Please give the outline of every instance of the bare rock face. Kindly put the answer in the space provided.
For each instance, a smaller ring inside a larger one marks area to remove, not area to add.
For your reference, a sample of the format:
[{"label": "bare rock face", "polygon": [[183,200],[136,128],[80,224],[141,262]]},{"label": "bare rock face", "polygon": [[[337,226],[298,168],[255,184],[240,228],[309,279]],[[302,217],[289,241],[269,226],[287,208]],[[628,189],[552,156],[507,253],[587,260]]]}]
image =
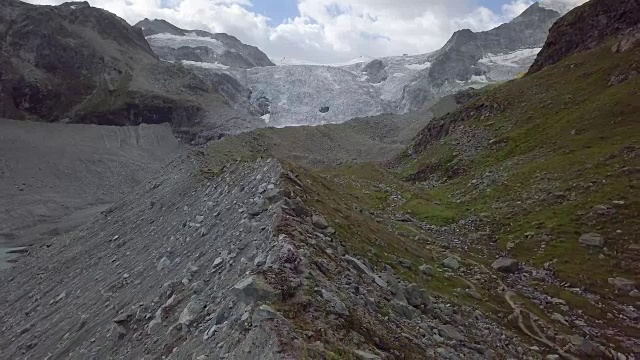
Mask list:
[{"label": "bare rock face", "polygon": [[565,15],[551,27],[547,40],[528,73],[533,74],[548,66],[552,65],[573,54],[591,49],[599,45],[608,39],[618,36],[622,36],[622,49],[635,42],[630,40],[638,37],[640,18],[640,7],[636,0],[593,0],[574,9]]}]

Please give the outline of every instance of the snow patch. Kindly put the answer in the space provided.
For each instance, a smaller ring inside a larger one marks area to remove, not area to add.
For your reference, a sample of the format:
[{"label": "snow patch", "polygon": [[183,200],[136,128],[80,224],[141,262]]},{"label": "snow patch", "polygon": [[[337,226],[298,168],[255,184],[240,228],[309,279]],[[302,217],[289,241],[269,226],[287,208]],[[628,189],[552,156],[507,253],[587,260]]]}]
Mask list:
[{"label": "snow patch", "polygon": [[264,123],[269,124],[271,116],[272,115],[268,113],[260,117],[266,122]]},{"label": "snow patch", "polygon": [[541,48],[532,48],[528,49],[524,49],[518,50],[514,52],[503,54],[487,54],[486,56],[479,60],[479,63],[487,65],[497,65],[515,67],[522,66],[522,62],[530,62],[531,58],[537,55]]},{"label": "snow patch", "polygon": [[300,65],[321,66],[340,67],[352,65],[371,61],[374,59],[366,56],[362,56],[348,61],[336,63],[320,63],[302,60],[294,59],[284,58],[277,60],[272,60],[275,64],[279,66]]},{"label": "snow patch", "polygon": [[472,82],[476,82],[487,83],[488,81],[485,75],[478,76],[474,75],[470,78],[471,83]]},{"label": "snow patch", "polygon": [[189,33],[184,36],[176,35],[165,33],[160,34],[156,34],[146,37],[146,38],[150,45],[157,47],[168,47],[176,49],[182,47],[196,47],[203,46],[211,49],[219,55],[228,49],[218,40],[206,37],[201,37],[194,33]]},{"label": "snow patch", "polygon": [[230,67],[219,63],[214,63],[200,62],[184,60],[183,59],[182,64],[187,65],[197,66],[199,67],[211,69],[227,69]]},{"label": "snow patch", "polygon": [[411,70],[423,70],[431,67],[431,63],[429,62],[425,62],[427,63],[419,64],[409,64],[405,65],[405,67]]}]

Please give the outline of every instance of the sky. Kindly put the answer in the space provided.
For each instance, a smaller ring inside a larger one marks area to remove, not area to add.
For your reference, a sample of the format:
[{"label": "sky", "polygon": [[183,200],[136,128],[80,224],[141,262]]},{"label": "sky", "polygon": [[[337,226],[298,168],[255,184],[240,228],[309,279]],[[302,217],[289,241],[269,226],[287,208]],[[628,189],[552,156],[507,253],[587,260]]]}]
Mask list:
[{"label": "sky", "polygon": [[[446,42],[454,31],[465,28],[477,31],[487,30],[512,19],[532,4],[534,0],[88,0],[92,6],[100,7],[112,12],[133,24],[145,18],[164,19],[181,28],[206,30],[212,32],[224,32],[235,36],[245,43],[257,46],[276,62],[283,59],[326,64],[343,62],[364,56],[370,58],[405,54],[418,54],[437,50]],[[587,0],[544,0],[550,7],[567,9],[579,5]],[[31,3],[52,5],[61,3],[66,0],[26,0]]]}]

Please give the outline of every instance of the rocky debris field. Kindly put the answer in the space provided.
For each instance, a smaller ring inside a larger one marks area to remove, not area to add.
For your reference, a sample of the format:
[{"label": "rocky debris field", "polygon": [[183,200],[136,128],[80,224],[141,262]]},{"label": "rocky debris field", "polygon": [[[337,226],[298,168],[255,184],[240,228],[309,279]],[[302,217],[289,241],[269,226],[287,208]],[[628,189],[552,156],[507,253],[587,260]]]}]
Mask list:
[{"label": "rocky debris field", "polygon": [[[46,243],[19,259],[13,271],[0,273],[5,289],[1,295],[2,336],[0,358],[90,359],[94,358],[189,359],[321,358],[331,356],[364,359],[418,358],[483,359],[490,357],[519,357],[542,358],[529,351],[527,339],[502,327],[496,319],[471,306],[459,306],[439,296],[432,296],[421,281],[408,281],[388,266],[379,266],[352,249],[338,220],[321,214],[315,201],[317,181],[303,171],[298,175],[272,159],[230,164],[215,177],[202,177],[195,158],[183,158],[166,168],[163,176],[143,184],[90,223]],[[368,222],[349,227],[366,229]],[[345,210],[352,204],[338,203],[338,207]],[[427,278],[430,271],[420,267]]]}]

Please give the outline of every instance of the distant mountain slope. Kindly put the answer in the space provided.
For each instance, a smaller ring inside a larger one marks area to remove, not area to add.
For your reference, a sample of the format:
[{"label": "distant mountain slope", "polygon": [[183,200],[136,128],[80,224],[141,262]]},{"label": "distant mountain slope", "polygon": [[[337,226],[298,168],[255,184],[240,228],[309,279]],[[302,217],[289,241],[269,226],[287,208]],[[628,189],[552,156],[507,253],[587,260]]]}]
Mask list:
[{"label": "distant mountain slope", "polygon": [[[309,124],[340,123],[352,117],[373,115],[383,113],[403,113],[420,109],[433,103],[442,97],[468,87],[482,87],[488,84],[509,80],[528,69],[544,42],[550,26],[561,15],[555,11],[544,8],[536,3],[510,22],[488,31],[477,33],[467,30],[461,30],[455,33],[443,48],[433,53],[389,57],[358,62],[337,68],[315,65],[290,65],[273,68],[254,68],[247,71],[208,67],[207,72],[226,72],[237,78],[245,87],[252,90],[250,101],[254,104],[260,102],[268,104],[269,124],[277,126]],[[199,63],[189,63],[195,67]]]},{"label": "distant mountain slope", "polygon": [[519,52],[521,63],[513,65],[514,70],[525,71],[527,63],[531,62],[536,52],[544,43],[550,27],[560,16],[558,12],[542,7],[538,3],[534,3],[521,14],[508,23],[499,26],[490,30],[476,33],[468,29],[456,31],[446,44],[432,55],[430,59],[431,66],[423,71],[405,88],[402,100],[402,109],[407,110],[417,109],[433,99],[460,88],[459,84],[466,82],[474,78],[481,78],[490,75],[496,76],[492,81],[503,81],[513,78],[517,73],[506,71],[503,75],[492,71],[492,58],[499,57],[508,57],[510,53]]},{"label": "distant mountain slope", "polygon": [[182,60],[209,63],[217,63],[221,65],[249,69],[253,67],[274,66],[269,57],[256,47],[244,44],[233,36],[223,33],[211,33],[200,30],[187,30],[181,29],[164,20],[155,19],[155,20],[144,19],[136,24],[135,27],[141,28],[144,35],[156,54],[163,60],[178,61]]},{"label": "distant mountain slope", "polygon": [[0,16],[0,117],[54,122],[58,121],[118,125],[134,125],[142,123],[171,123],[176,133],[193,142],[198,137],[208,138],[250,127],[261,126],[259,122],[246,121],[227,105],[213,84],[206,82],[184,67],[160,61],[152,51],[139,29],[130,26],[123,20],[104,10],[92,7],[87,3],[66,3],[59,6],[37,6],[14,0],[3,0]]}]

